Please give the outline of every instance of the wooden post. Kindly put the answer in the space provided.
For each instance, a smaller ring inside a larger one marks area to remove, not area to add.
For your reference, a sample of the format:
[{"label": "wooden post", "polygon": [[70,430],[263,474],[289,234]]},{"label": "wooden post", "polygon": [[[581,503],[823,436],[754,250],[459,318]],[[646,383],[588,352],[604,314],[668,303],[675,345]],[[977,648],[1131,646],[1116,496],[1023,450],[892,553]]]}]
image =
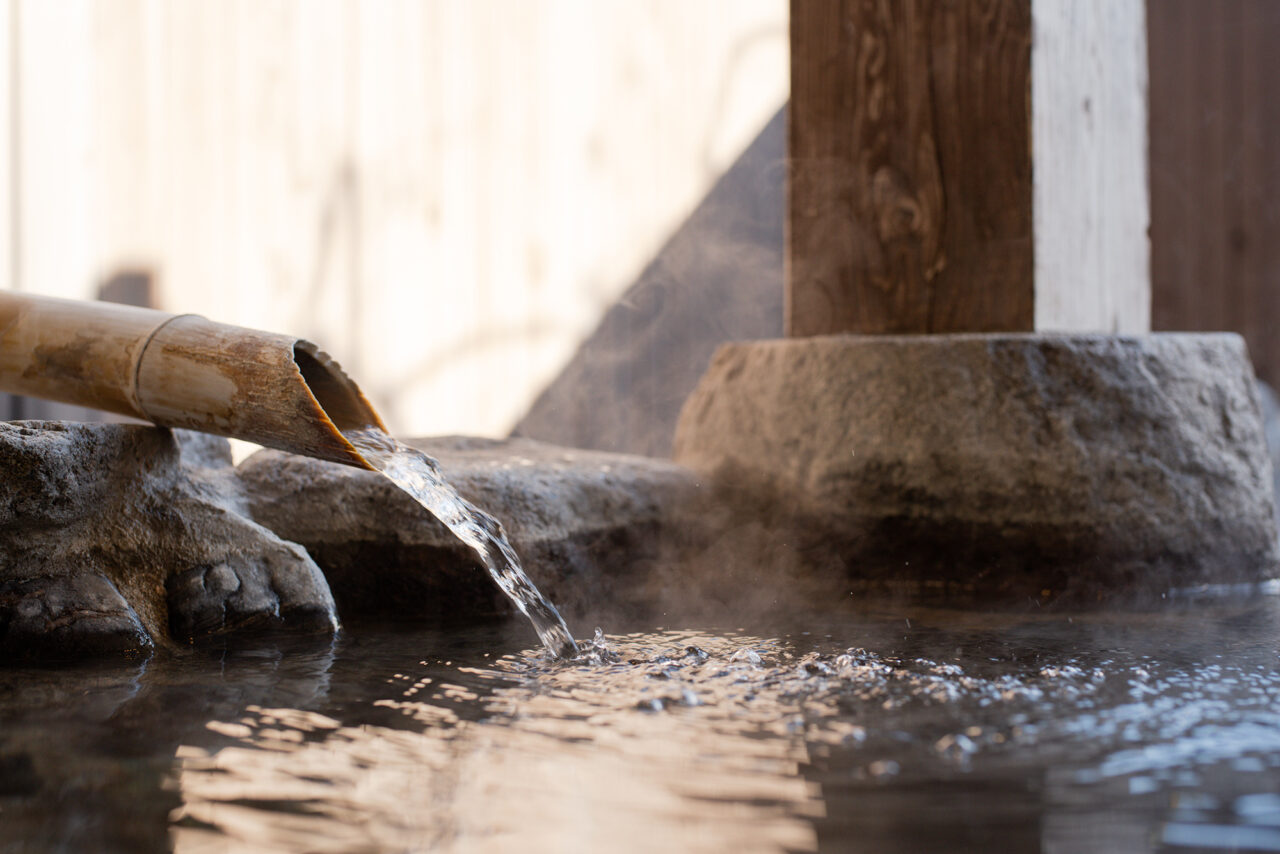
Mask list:
[{"label": "wooden post", "polygon": [[786,318],[787,334],[988,332],[1037,330],[1145,332],[1149,323],[1149,256],[1147,228],[1145,16],[1140,0],[791,0],[792,76]]},{"label": "wooden post", "polygon": [[1226,329],[1243,333],[1259,376],[1274,386],[1280,383],[1280,337],[1274,333],[1280,312],[1280,243],[1273,236],[1280,232],[1280,162],[1275,153],[1280,145],[1280,54],[1273,49],[1280,36],[1280,5],[1272,0],[1160,0],[1149,7],[1151,154],[1153,327],[1172,330]]}]

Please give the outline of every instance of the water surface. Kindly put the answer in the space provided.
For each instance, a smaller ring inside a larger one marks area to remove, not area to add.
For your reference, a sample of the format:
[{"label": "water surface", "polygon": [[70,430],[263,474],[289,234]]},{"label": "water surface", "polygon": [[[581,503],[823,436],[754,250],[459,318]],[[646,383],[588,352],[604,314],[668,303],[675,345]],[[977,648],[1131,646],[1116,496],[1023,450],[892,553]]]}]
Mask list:
[{"label": "water surface", "polygon": [[1147,613],[1075,615],[993,613],[889,606],[788,616],[748,625],[609,626],[602,641],[584,640],[578,661],[554,662],[513,623],[453,630],[352,625],[333,643],[263,643],[125,665],[0,669],[0,851],[450,851],[927,851],[1280,851],[1280,601],[1260,598]]}]

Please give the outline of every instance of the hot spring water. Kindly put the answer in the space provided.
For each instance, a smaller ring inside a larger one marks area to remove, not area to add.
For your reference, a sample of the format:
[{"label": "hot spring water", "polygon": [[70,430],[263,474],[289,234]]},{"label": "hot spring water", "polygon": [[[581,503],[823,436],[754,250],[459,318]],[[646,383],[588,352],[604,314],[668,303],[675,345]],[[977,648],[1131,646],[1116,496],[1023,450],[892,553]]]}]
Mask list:
[{"label": "hot spring water", "polygon": [[498,520],[463,499],[444,478],[436,461],[425,453],[403,444],[376,427],[357,431],[348,431],[343,434],[368,462],[440,521],[460,540],[476,553],[496,584],[530,620],[543,644],[555,658],[564,658],[577,653],[577,646],[561,616],[526,575]]},{"label": "hot spring water", "polygon": [[0,668],[0,851],[652,851],[1050,851],[1056,854],[1145,851],[1280,851],[1280,597],[1269,595],[1138,614],[992,613],[853,601],[817,611],[780,588],[786,606],[734,616],[729,626],[695,620],[632,624],[578,647],[558,613],[525,574],[498,521],[466,501],[445,481],[435,460],[378,429],[343,433],[367,462],[430,512],[470,549],[535,628],[549,655],[529,648],[523,627],[357,625],[336,638],[245,639],[223,650],[208,646],[143,662]]},{"label": "hot spring water", "polygon": [[385,852],[415,851],[948,852],[1131,852],[1280,851],[1280,596],[1139,614],[986,613],[892,605],[745,616],[738,622],[631,623],[584,645],[581,656],[556,662],[527,642],[525,627],[508,622],[453,628],[352,623],[337,639],[282,638],[131,663],[0,669],[0,851]]}]

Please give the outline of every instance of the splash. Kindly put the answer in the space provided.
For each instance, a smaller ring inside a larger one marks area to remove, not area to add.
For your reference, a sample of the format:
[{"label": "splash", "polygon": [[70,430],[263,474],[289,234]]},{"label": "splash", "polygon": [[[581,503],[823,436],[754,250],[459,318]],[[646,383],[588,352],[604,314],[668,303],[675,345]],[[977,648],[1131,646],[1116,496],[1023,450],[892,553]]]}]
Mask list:
[{"label": "splash", "polygon": [[410,496],[441,522],[460,540],[474,551],[498,586],[530,620],[544,646],[555,658],[568,658],[578,653],[578,648],[564,621],[524,572],[500,522],[462,498],[445,479],[436,460],[424,453],[400,442],[378,428],[368,428],[344,434],[367,462]]}]

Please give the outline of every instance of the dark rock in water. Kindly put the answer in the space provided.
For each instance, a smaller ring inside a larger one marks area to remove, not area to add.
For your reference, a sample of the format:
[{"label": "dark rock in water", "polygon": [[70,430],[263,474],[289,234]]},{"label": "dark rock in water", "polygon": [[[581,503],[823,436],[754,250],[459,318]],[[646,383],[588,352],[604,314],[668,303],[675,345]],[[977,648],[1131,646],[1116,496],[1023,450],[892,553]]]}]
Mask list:
[{"label": "dark rock in water", "polygon": [[319,569],[301,547],[284,541],[246,516],[247,501],[234,471],[227,441],[198,434],[135,425],[46,422],[0,422],[0,657],[70,657],[84,654],[144,650],[154,642],[187,641],[214,634],[273,625],[332,631],[336,626],[333,602]]},{"label": "dark rock in water", "polygon": [[[623,455],[565,449],[525,439],[496,440],[450,437],[407,442],[438,459],[445,475],[462,496],[502,521],[529,575],[547,597],[571,615],[608,601],[628,601],[637,595],[638,583],[669,541],[672,522],[697,491],[694,474],[669,462]],[[419,617],[505,612],[509,607],[470,551],[413,500],[379,474],[265,449],[245,460],[238,470],[249,491],[252,517],[281,536],[304,545],[324,571],[343,614],[394,614]]]},{"label": "dark rock in water", "polygon": [[[408,617],[466,617],[507,611],[509,606],[468,549],[393,483],[374,473],[272,451],[260,452],[235,470],[226,440],[194,433],[130,425],[11,422],[0,424],[0,660],[74,658],[88,655],[138,653],[160,645],[264,628],[332,631],[336,625],[333,589],[347,613],[399,614]],[[498,441],[454,438],[416,443],[442,461],[446,473],[463,495],[504,522],[533,579],[558,603],[578,612],[611,599],[639,600],[640,580],[667,552],[670,522],[697,492],[693,474],[669,462],[556,448],[529,440]]]},{"label": "dark rock in water", "polygon": [[1275,574],[1277,558],[1271,476],[1253,377],[1239,336],[1159,334],[1139,338],[1075,335],[838,336],[725,345],[683,411],[676,439],[676,460],[711,477],[724,496],[768,510],[798,552],[844,565],[851,580],[879,586],[1093,602],[1117,594],[1148,595],[1190,585],[1257,581]]},{"label": "dark rock in water", "polygon": [[48,576],[0,582],[0,651],[28,658],[75,657],[98,654],[128,654],[150,649],[153,644],[136,613],[108,578],[96,572],[79,572],[65,576]]}]

